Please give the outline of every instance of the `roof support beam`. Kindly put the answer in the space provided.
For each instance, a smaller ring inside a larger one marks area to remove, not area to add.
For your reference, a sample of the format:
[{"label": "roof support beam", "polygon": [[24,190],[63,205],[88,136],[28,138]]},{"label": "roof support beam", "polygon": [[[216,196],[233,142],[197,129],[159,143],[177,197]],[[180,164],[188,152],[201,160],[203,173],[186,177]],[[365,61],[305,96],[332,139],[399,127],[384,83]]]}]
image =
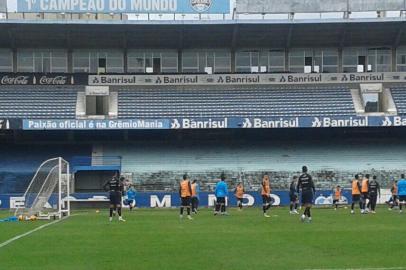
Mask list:
[{"label": "roof support beam", "polygon": [[345,25],[343,25],[341,31],[339,44],[339,48],[343,48],[345,44],[346,38],[346,36],[347,30]]},{"label": "roof support beam", "polygon": [[237,41],[239,33],[239,25],[236,24],[234,27],[232,36],[231,47],[233,51],[236,49],[237,45]]},{"label": "roof support beam", "polygon": [[401,25],[400,25],[395,38],[393,42],[393,44],[395,48],[399,46],[403,32],[404,25],[402,22]]},{"label": "roof support beam", "polygon": [[178,50],[181,51],[183,49],[184,45],[184,30],[183,28],[179,30],[178,33]]},{"label": "roof support beam", "polygon": [[292,35],[293,29],[293,24],[290,24],[286,40],[286,48],[290,48],[291,46]]}]

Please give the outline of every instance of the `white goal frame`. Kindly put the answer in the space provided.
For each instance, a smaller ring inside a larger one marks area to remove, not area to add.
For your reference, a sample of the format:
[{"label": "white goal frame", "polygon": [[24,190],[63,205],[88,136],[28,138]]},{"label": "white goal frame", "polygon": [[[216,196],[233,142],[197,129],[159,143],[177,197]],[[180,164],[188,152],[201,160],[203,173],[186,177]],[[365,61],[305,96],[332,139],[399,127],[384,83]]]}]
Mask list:
[{"label": "white goal frame", "polygon": [[[71,211],[70,202],[70,195],[71,179],[69,162],[68,162],[61,157],[52,158],[45,161],[40,165],[22,197],[23,201],[21,201],[21,207],[16,208],[15,212],[15,216],[23,215],[27,216],[36,215],[41,218],[42,217],[49,218],[52,216],[58,217],[60,219],[64,216],[69,216]],[[43,191],[48,180],[54,173],[57,173],[57,182],[54,189],[43,197],[40,196]],[[54,194],[55,188],[57,191],[57,200],[56,209],[51,209],[48,213],[44,214],[40,209],[43,209],[46,203],[48,203],[50,197]],[[49,163],[53,163],[43,182],[38,184],[38,179],[42,168]],[[27,202],[27,196],[32,196],[31,193],[35,194],[32,203]],[[40,189],[33,193],[31,189],[36,183]]]}]

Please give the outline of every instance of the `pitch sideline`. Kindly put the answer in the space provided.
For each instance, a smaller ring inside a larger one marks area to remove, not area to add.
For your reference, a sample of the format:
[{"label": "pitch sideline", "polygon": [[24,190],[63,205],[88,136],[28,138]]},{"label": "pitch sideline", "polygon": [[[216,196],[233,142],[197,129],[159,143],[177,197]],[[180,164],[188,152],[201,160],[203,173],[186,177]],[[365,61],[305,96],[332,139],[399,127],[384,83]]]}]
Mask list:
[{"label": "pitch sideline", "polygon": [[[13,242],[18,240],[33,233],[45,228],[52,225],[60,222],[67,219],[69,217],[65,217],[65,218],[57,220],[51,222],[40,226],[32,230],[16,236],[2,243],[0,243],[0,248],[2,248],[12,243]],[[73,216],[72,214],[71,216]]]},{"label": "pitch sideline", "polygon": [[325,268],[307,269],[303,269],[306,270],[406,270],[406,267],[391,267],[387,268],[385,267],[371,268],[367,267],[369,268]]}]

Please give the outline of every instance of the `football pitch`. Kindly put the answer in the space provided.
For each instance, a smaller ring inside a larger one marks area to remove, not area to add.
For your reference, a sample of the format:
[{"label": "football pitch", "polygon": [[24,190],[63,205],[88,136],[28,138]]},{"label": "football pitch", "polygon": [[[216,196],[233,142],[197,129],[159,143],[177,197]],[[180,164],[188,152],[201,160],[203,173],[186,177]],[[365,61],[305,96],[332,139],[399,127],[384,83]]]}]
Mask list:
[{"label": "football pitch", "polygon": [[[211,210],[203,209],[191,220],[179,218],[178,210],[137,209],[132,212],[125,210],[123,216],[127,220],[124,224],[116,220],[109,223],[106,210],[98,213],[93,210],[73,212],[73,216],[36,231],[5,246],[1,246],[5,241],[48,223],[44,221],[4,223],[0,224],[0,269],[94,269],[98,270],[105,269],[183,269],[230,269],[234,270],[249,269],[406,269],[406,215],[380,207],[375,215],[350,214],[348,209],[313,209],[313,223],[301,223],[298,215],[289,215],[287,208],[273,208],[270,213],[271,218],[264,218],[260,208],[245,209],[241,213],[235,209],[229,209],[230,216],[214,216]],[[1,217],[7,216],[10,212],[0,212]]]}]

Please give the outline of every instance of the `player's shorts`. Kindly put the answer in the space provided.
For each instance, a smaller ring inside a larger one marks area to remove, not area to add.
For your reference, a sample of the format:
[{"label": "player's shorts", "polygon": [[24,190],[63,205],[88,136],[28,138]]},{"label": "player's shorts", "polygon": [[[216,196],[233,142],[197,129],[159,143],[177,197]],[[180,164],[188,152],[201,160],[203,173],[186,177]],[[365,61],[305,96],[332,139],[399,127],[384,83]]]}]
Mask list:
[{"label": "player's shorts", "polygon": [[225,197],[217,197],[217,204],[225,204],[226,202]]},{"label": "player's shorts", "polygon": [[237,198],[237,202],[242,203],[243,203],[243,198]]},{"label": "player's shorts", "polygon": [[365,202],[369,197],[369,193],[367,192],[363,192],[362,194],[362,198]]},{"label": "player's shorts", "polygon": [[333,204],[335,204],[339,202],[339,200],[338,199],[334,199],[333,202]]},{"label": "player's shorts", "polygon": [[181,197],[181,206],[190,206],[191,204],[191,197],[187,196],[189,197]]},{"label": "player's shorts", "polygon": [[397,195],[393,195],[393,200],[396,201],[398,197]]},{"label": "player's shorts", "polygon": [[262,198],[263,204],[270,204],[271,200],[270,196],[264,195],[262,195]]},{"label": "player's shorts", "polygon": [[298,198],[297,194],[289,194],[290,202],[296,202]]},{"label": "player's shorts", "polygon": [[132,205],[134,202],[135,201],[131,199],[127,199],[123,201],[124,205]]},{"label": "player's shorts", "polygon": [[406,195],[400,195],[398,196],[399,198],[399,202],[406,202]]},{"label": "player's shorts", "polygon": [[361,195],[359,194],[353,194],[352,197],[352,202],[359,202],[360,200]]},{"label": "player's shorts", "polygon": [[308,190],[306,191],[302,191],[302,196],[301,198],[302,204],[312,204],[313,202],[313,192],[312,190]]},{"label": "player's shorts", "polygon": [[113,205],[121,205],[122,200],[122,196],[121,192],[115,191],[111,191],[110,194],[110,204]]}]

